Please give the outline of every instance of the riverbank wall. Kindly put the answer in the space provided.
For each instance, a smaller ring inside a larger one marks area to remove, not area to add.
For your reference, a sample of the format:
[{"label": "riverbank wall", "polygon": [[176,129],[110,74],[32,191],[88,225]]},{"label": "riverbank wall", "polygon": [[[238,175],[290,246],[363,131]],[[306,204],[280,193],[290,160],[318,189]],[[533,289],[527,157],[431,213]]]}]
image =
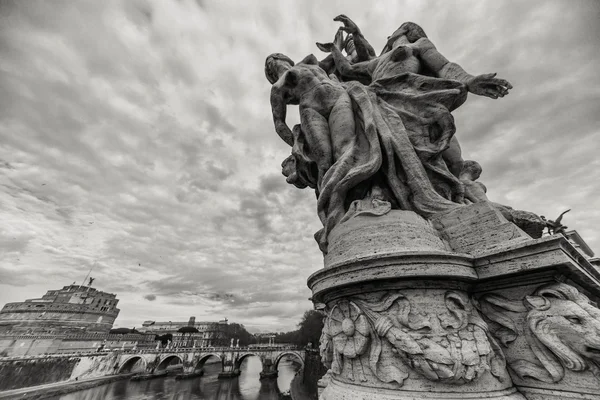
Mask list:
[{"label": "riverbank wall", "polygon": [[67,381],[54,384],[37,386],[3,392],[0,392],[0,400],[43,400],[49,397],[58,396],[103,385],[111,383],[119,380],[130,379],[133,374],[126,374],[114,375],[80,381]]},{"label": "riverbank wall", "polygon": [[49,355],[33,357],[0,358],[0,392],[17,389],[72,380],[89,379],[114,374],[114,369],[119,355],[117,352],[100,354],[96,353],[71,355]]},{"label": "riverbank wall", "polygon": [[112,350],[119,349],[123,350],[140,349],[150,349],[156,347],[156,342],[153,335],[136,333],[137,334],[111,334],[89,333],[90,334],[68,335],[49,334],[27,335],[16,335],[0,334],[0,357],[13,357],[34,356],[47,354],[74,353],[93,352],[100,348],[104,350]]}]

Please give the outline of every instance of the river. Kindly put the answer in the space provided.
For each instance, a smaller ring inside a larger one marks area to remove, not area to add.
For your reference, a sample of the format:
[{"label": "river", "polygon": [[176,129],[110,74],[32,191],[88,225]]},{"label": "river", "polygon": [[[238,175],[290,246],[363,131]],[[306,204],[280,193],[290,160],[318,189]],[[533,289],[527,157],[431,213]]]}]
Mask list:
[{"label": "river", "polygon": [[262,368],[260,359],[256,357],[248,357],[242,363],[240,376],[235,378],[218,380],[217,377],[221,367],[220,363],[205,365],[204,369],[205,373],[202,377],[185,380],[177,380],[173,377],[160,378],[146,381],[135,381],[123,380],[97,387],[54,397],[47,398],[47,400],[200,400],[280,400],[280,393],[289,391],[291,381],[300,367],[297,363],[284,359],[280,361],[278,371],[278,378],[259,380],[259,374]]}]

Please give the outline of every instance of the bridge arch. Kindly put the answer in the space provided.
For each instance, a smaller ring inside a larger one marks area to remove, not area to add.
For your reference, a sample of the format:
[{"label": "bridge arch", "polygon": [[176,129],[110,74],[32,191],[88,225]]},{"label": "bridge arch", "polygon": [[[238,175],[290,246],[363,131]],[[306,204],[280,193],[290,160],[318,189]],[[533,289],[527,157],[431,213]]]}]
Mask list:
[{"label": "bridge arch", "polygon": [[209,360],[208,359],[212,357],[216,357],[218,360],[222,362],[223,358],[219,354],[215,353],[207,353],[209,354],[204,354],[200,356],[195,364],[194,370],[197,371],[203,368],[205,363]]},{"label": "bridge arch", "polygon": [[254,356],[261,360],[261,367],[263,363],[263,359],[260,355],[253,352],[247,352],[245,353],[241,353],[237,356],[236,360],[235,367],[236,370],[240,370],[243,362],[247,357]]},{"label": "bridge arch", "polygon": [[162,371],[166,369],[175,359],[179,359],[179,364],[183,365],[183,360],[179,355],[175,354],[169,354],[162,358],[157,367],[156,366],[156,371]]},{"label": "bridge arch", "polygon": [[304,359],[301,354],[295,351],[283,351],[283,352],[279,354],[275,360],[274,365],[275,370],[279,369],[278,368],[279,363],[283,357],[287,355],[291,355],[293,356],[300,361],[301,367],[302,368],[304,368]]},{"label": "bridge arch", "polygon": [[[135,372],[136,370],[145,371],[147,367],[147,361],[141,356],[134,355],[128,358],[119,366],[117,374],[132,372]],[[142,368],[134,368],[139,362]]]}]

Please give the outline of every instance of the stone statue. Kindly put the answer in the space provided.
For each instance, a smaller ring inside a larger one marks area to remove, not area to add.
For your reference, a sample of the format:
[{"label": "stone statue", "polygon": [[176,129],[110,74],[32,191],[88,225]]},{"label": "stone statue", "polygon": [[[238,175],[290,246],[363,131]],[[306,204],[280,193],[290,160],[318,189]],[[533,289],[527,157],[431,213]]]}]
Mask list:
[{"label": "stone statue", "polygon": [[[466,85],[469,92],[495,99],[507,95],[512,86],[508,81],[495,78],[495,74],[485,74],[477,76],[470,75],[457,64],[450,62],[438,51],[420,26],[411,22],[405,22],[389,38],[380,56],[361,63],[350,64],[341,54],[338,47],[327,44],[317,44],[320,49],[326,51],[331,51],[337,67],[343,79],[349,79],[364,80],[367,75],[371,81],[389,78],[405,73],[423,73],[440,78],[456,80]],[[461,149],[457,139],[452,137],[448,148],[444,153],[444,158],[451,172],[456,176],[461,172]],[[352,22],[349,27],[339,28],[353,33],[359,28]],[[365,40],[359,40],[355,46],[359,49],[369,42]],[[362,49],[362,54],[368,51]]]},{"label": "stone statue", "polygon": [[[317,195],[317,212],[324,226],[315,236],[323,252],[327,252],[327,235],[336,225],[358,213],[374,209],[397,209],[414,211],[426,218],[463,205],[464,186],[458,176],[463,169],[459,143],[454,140],[455,124],[450,112],[465,102],[468,92],[495,98],[504,97],[512,86],[506,81],[489,74],[477,76],[468,75],[460,66],[445,59],[416,24],[406,22],[394,33],[380,56],[353,64],[341,53],[339,35],[335,43],[319,45],[322,49],[330,51],[339,74],[345,82],[330,78],[312,54],[297,64],[285,55],[277,53],[269,56],[265,64],[265,75],[272,85],[271,104],[275,129],[279,136],[292,147],[292,155],[281,165],[288,182],[297,186],[314,188]],[[372,57],[359,30],[349,18],[340,16],[345,25],[342,29],[352,32],[356,53]],[[285,121],[287,104],[299,104],[301,123],[290,130]],[[366,79],[371,83],[367,86],[361,83]],[[422,69],[428,71],[428,76],[421,74]]]},{"label": "stone statue", "polygon": [[[478,162],[463,159],[451,112],[464,103],[469,93],[497,99],[508,95],[512,84],[491,74],[474,76],[441,55],[419,26],[408,21],[392,34],[378,57],[355,22],[343,14],[334,19],[342,23],[331,43],[316,45],[330,54],[320,62],[313,54],[296,63],[279,52],[266,57],[265,74],[271,85],[271,106],[276,133],[291,147],[291,154],[281,164],[287,183],[316,190],[318,215],[324,227],[314,235],[323,253],[324,267],[307,278],[315,308],[325,314],[319,347],[322,363],[330,370],[319,382],[321,400],[380,398],[390,400],[459,398],[512,400],[597,399],[600,386],[600,311],[593,302],[600,296],[600,272],[563,237],[540,238],[544,229],[564,234],[563,215],[551,222],[531,213],[489,201],[486,186],[479,181],[482,169]],[[299,105],[300,123],[290,128],[286,122],[287,105]]]},{"label": "stone statue", "polygon": [[555,221],[551,220],[545,220],[547,219],[543,216],[539,216],[545,223],[548,230],[548,234],[563,234],[563,236],[565,232],[568,227],[563,225],[562,224],[561,222],[564,215],[570,211],[570,209],[568,209],[560,214],[558,218]]},{"label": "stone statue", "polygon": [[459,175],[459,179],[463,184],[465,188],[464,202],[467,204],[475,203],[483,201],[488,201],[487,194],[487,188],[481,182],[477,182],[477,180],[480,176],[482,171],[480,164],[475,161],[468,160],[463,162],[462,169]]}]

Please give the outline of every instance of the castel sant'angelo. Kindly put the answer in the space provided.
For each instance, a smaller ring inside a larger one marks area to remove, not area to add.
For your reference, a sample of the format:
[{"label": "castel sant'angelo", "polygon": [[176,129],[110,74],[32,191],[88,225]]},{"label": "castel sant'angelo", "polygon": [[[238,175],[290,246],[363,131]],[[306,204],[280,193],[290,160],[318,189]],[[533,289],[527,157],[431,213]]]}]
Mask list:
[{"label": "castel sant'angelo", "polygon": [[58,290],[50,290],[40,298],[6,304],[0,312],[0,334],[20,335],[25,334],[64,334],[87,333],[107,333],[111,328],[120,311],[117,307],[118,300],[115,294],[103,292],[91,287],[91,283],[87,286],[71,284]]}]

